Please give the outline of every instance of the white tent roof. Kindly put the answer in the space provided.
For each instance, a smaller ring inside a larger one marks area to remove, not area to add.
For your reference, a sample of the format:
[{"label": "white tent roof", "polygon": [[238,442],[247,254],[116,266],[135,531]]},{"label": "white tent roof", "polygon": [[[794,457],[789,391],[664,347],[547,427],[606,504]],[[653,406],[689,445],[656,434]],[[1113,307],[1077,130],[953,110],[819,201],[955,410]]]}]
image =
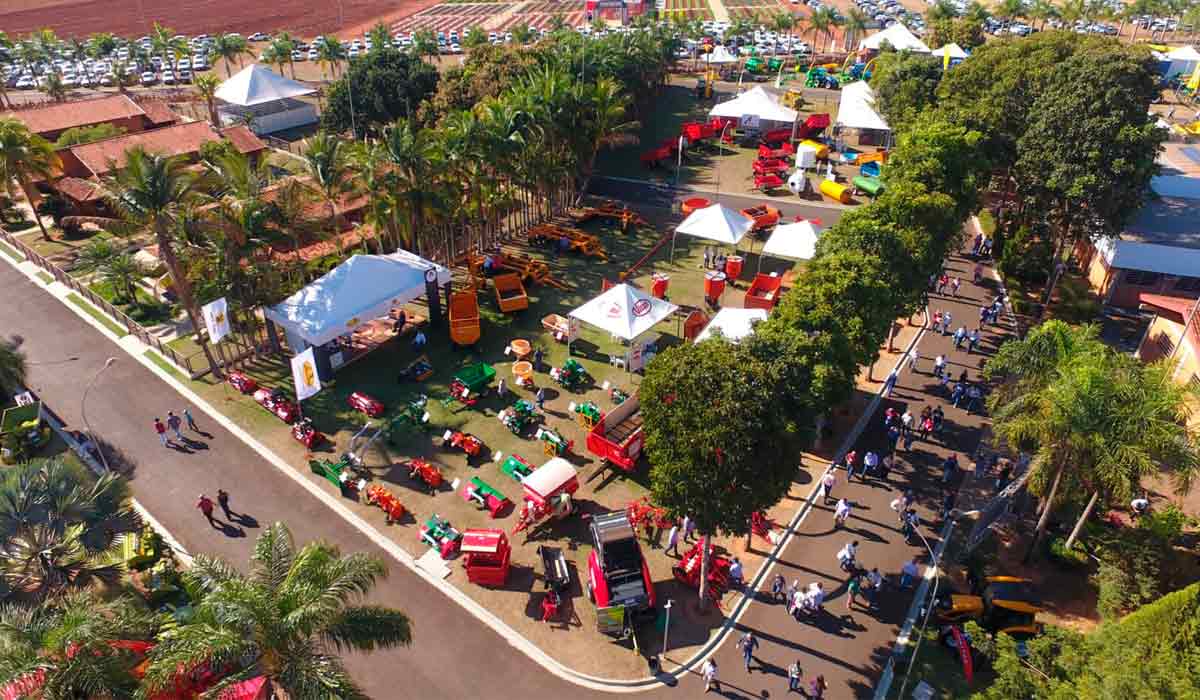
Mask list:
[{"label": "white tent roof", "polygon": [[956,43],[950,43],[932,51],[933,55],[940,58],[944,58],[948,54],[951,59],[964,59],[968,57],[967,52]]},{"label": "white tent roof", "polygon": [[627,284],[619,284],[570,312],[569,316],[573,317],[623,339],[632,340],[672,314],[678,307],[674,304],[651,296]]},{"label": "white tent roof", "polygon": [[451,275],[448,269],[405,251],[387,255],[354,255],[328,273],[278,304],[265,310],[266,317],[297,334],[312,345],[323,345],[373,319],[385,316],[392,307],[402,305],[425,294],[425,272],[431,267],[437,269],[438,286],[450,283]]},{"label": "white tent roof", "polygon": [[722,308],[713,318],[697,337],[695,342],[699,343],[710,337],[719,330],[724,337],[731,342],[736,342],[750,335],[753,331],[753,324],[766,319],[768,315],[767,310],[758,308]]},{"label": "white tent roof", "polygon": [[522,486],[541,496],[547,496],[571,480],[578,478],[578,470],[568,461],[559,457],[555,457],[533,471],[521,480]]},{"label": "white tent roof", "polygon": [[746,115],[756,115],[760,120],[780,122],[794,122],[798,115],[796,111],[784,106],[770,93],[761,86],[757,86],[729,100],[718,104],[710,110],[710,116],[732,118],[740,118]]},{"label": "white tent roof", "polygon": [[885,29],[861,40],[858,48],[863,49],[879,50],[885,40],[898,51],[907,50],[925,53],[930,53],[929,47],[912,33],[907,27],[897,21]]},{"label": "white tent roof", "polygon": [[1166,54],[1166,58],[1175,61],[1200,61],[1200,52],[1189,45],[1173,49]]},{"label": "white tent roof", "polygon": [[313,94],[315,90],[303,84],[277,74],[259,64],[255,63],[243,69],[221,84],[215,92],[215,97],[227,103],[243,106],[252,106],[304,95]]},{"label": "white tent roof", "polygon": [[716,204],[694,211],[677,228],[675,232],[736,246],[755,224],[750,218],[736,211],[719,204]]},{"label": "white tent roof", "polygon": [[815,247],[819,236],[819,232],[812,222],[806,220],[800,222],[776,226],[771,237],[763,247],[762,254],[804,260],[811,259],[815,254]]},{"label": "white tent roof", "polygon": [[705,61],[710,64],[714,64],[718,65],[732,63],[739,61],[738,57],[729,52],[725,46],[717,44],[711,52],[705,55]]},{"label": "white tent roof", "polygon": [[867,81],[856,81],[842,88],[835,126],[862,129],[886,130],[890,129],[886,121],[875,109],[875,96]]}]

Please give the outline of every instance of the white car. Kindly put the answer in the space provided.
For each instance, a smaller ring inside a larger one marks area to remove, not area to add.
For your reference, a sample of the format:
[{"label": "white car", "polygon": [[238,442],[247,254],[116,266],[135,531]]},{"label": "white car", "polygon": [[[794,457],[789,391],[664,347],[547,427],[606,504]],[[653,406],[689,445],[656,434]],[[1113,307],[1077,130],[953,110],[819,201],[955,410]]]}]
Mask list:
[{"label": "white car", "polygon": [[140,78],[142,86],[149,86],[154,84],[158,81],[155,73],[151,71],[147,71],[142,73]]},{"label": "white car", "polygon": [[102,86],[110,87],[116,85],[116,77],[115,73],[110,72],[105,74],[101,77],[99,81]]},{"label": "white car", "polygon": [[269,35],[261,32],[257,32],[252,34],[248,37],[248,41],[255,42],[260,42],[269,40]]},{"label": "white car", "polygon": [[463,52],[461,46],[457,43],[451,43],[449,49],[451,54],[460,54]]},{"label": "white car", "polygon": [[168,70],[163,72],[162,77],[162,82],[166,85],[174,85],[176,81],[176,77],[173,71]]},{"label": "white car", "polygon": [[359,48],[352,46],[348,51],[348,58],[357,58],[360,54]]},{"label": "white car", "polygon": [[307,55],[299,51],[293,51],[291,55],[291,60],[294,62],[301,62],[306,61]]},{"label": "white car", "polygon": [[35,85],[34,80],[32,76],[23,76],[18,79],[16,86],[17,89],[32,89]]},{"label": "white car", "polygon": [[186,70],[191,69],[192,65],[190,58],[182,58],[177,62],[176,67],[180,70]]},{"label": "white car", "polygon": [[317,49],[313,48],[308,51],[307,56],[307,60],[312,61],[317,61],[319,58],[319,53]]},{"label": "white car", "polygon": [[186,69],[181,69],[178,73],[178,78],[179,82],[184,83],[190,83],[193,77],[191,71]]}]

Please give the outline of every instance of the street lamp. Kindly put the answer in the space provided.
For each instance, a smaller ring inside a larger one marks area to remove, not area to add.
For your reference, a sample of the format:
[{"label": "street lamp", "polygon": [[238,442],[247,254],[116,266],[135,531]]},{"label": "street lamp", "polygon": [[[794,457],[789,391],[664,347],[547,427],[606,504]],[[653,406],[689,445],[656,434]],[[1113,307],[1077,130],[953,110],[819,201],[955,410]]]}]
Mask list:
[{"label": "street lamp", "polygon": [[[910,655],[910,659],[900,691],[896,697],[901,698],[903,697],[930,618],[937,595],[940,578],[939,561],[938,556],[931,547],[928,541],[918,529],[914,528],[914,532],[918,535],[929,553],[935,576],[932,594],[925,606],[925,612],[917,639],[915,647]],[[948,514],[948,525],[943,543],[948,543],[956,523],[961,519],[979,517],[981,510],[963,511],[952,509]]]},{"label": "street lamp", "polygon": [[103,372],[116,362],[116,357],[109,357],[89,382],[82,395],[81,400],[81,417],[90,440],[96,446],[96,450],[100,455],[102,463],[106,471],[111,471],[104,453],[96,439],[86,415],[86,399],[91,389]]}]

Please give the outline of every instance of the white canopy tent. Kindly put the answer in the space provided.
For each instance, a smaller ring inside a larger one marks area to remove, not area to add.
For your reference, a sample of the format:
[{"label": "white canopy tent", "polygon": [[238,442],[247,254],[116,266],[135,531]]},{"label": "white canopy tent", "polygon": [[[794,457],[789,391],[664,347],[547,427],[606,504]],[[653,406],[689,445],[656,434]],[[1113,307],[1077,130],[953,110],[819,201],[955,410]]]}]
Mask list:
[{"label": "white canopy tent", "polygon": [[1190,76],[1200,62],[1200,52],[1188,44],[1187,46],[1176,48],[1168,52],[1165,57],[1170,63],[1167,73],[1168,76],[1182,75],[1185,77]]},{"label": "white canopy tent", "polygon": [[716,105],[710,110],[710,117],[741,118],[747,115],[756,116],[761,121],[792,123],[798,118],[798,112],[785,106],[779,102],[777,98],[761,86],[756,86],[731,99]]},{"label": "white canopy tent", "polygon": [[438,287],[451,283],[451,274],[448,269],[405,251],[387,255],[355,255],[323,276],[278,304],[264,310],[266,318],[283,328],[287,334],[292,351],[298,352],[304,349],[296,340],[312,346],[322,346],[374,319],[386,316],[390,310],[426,294],[426,271],[435,270]]},{"label": "white canopy tent", "polygon": [[860,41],[859,48],[877,51],[880,50],[885,41],[898,51],[906,50],[924,53],[930,53],[929,47],[900,22],[895,22],[887,28]]},{"label": "white canopy tent", "polygon": [[752,308],[722,308],[696,338],[694,342],[698,343],[712,336],[718,331],[729,341],[735,343],[752,334],[754,324],[767,319],[768,313],[766,309]]},{"label": "white canopy tent", "polygon": [[570,312],[569,316],[627,341],[631,341],[674,313],[678,307],[668,301],[651,296],[627,284],[619,284]]},{"label": "white canopy tent", "polygon": [[728,51],[727,47],[717,44],[712,51],[706,54],[704,59],[706,63],[713,65],[721,65],[738,62],[739,58]]},{"label": "white canopy tent", "polygon": [[938,58],[946,58],[947,56],[952,60],[966,59],[968,55],[966,51],[956,43],[952,42],[932,51],[932,55]]},{"label": "white canopy tent", "polygon": [[763,255],[803,260],[814,258],[815,249],[820,233],[812,222],[808,220],[777,226],[762,250]]},{"label": "white canopy tent", "polygon": [[682,234],[714,241],[719,243],[736,246],[753,227],[754,223],[750,218],[735,210],[730,209],[720,204],[714,204],[708,207],[694,211],[676,228],[672,241],[671,259],[673,260],[676,235]]},{"label": "white canopy tent", "polygon": [[[875,109],[875,96],[867,81],[857,81],[842,88],[837,118],[834,126],[836,130],[847,128],[865,131],[878,131],[887,132],[887,137],[890,137],[890,128],[886,121]],[[860,143],[862,138],[860,134]]]},{"label": "white canopy tent", "polygon": [[313,88],[275,73],[260,64],[255,63],[248,66],[221,84],[213,95],[224,104],[218,110],[222,124],[227,125],[252,117],[251,128],[256,134],[270,133],[317,122],[315,105],[296,99],[317,92]]}]

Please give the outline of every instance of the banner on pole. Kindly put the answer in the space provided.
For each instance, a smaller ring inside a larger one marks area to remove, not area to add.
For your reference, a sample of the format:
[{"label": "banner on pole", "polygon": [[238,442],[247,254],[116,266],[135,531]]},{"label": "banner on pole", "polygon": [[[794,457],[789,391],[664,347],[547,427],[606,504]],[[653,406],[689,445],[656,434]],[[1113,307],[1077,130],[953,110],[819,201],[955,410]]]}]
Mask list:
[{"label": "banner on pole", "polygon": [[310,346],[304,351],[295,356],[291,360],[291,365],[297,400],[301,401],[314,395],[320,391],[321,387],[315,364],[314,349]]},{"label": "banner on pole", "polygon": [[211,302],[202,307],[202,314],[208,333],[210,342],[217,343],[230,333],[230,326],[226,298],[222,297]]}]

